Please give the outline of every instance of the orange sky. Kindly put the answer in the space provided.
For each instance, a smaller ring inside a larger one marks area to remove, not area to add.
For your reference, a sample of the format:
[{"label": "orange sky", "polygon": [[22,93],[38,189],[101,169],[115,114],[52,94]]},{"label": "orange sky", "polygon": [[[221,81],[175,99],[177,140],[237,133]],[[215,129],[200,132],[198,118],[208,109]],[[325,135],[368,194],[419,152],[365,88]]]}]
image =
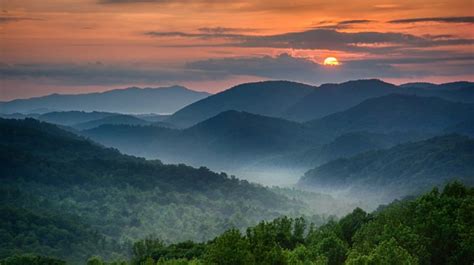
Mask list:
[{"label": "orange sky", "polygon": [[[474,5],[472,0],[412,1],[372,1],[366,0],[344,1],[291,1],[141,0],[0,0],[0,100],[28,97],[53,93],[77,93],[103,90],[131,85],[152,86],[183,84],[195,89],[216,92],[240,82],[271,79],[289,79],[308,83],[337,82],[357,78],[379,78],[393,82],[420,81],[442,82],[462,79],[474,80]],[[342,64],[331,69],[320,65],[327,56],[336,56]],[[402,20],[395,24],[391,20]]]}]

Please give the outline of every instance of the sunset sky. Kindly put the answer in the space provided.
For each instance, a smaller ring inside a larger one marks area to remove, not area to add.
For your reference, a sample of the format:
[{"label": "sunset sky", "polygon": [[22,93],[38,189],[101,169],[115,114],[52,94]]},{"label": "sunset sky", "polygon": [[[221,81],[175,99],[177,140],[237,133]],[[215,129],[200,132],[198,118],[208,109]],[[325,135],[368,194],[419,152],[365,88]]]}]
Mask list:
[{"label": "sunset sky", "polygon": [[[242,82],[273,79],[284,79],[316,84],[364,78],[377,78],[396,83],[419,81],[440,82],[459,80],[474,80],[474,0],[424,0],[374,1],[365,0],[341,1],[220,0],[0,0],[0,101],[56,93],[80,93],[132,86],[159,86],[179,84],[196,90],[216,92]],[[341,63],[337,66],[322,65],[326,57],[336,57]]]}]

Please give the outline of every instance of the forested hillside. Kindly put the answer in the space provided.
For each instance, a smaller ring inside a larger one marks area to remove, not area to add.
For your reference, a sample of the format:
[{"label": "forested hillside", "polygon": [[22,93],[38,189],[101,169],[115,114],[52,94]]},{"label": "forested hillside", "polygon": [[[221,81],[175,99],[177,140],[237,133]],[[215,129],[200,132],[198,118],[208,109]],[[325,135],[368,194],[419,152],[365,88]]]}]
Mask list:
[{"label": "forested hillside", "polygon": [[451,179],[459,179],[467,183],[474,184],[474,140],[468,137],[454,134],[436,137],[422,141],[403,144],[384,150],[370,151],[348,158],[342,158],[334,160],[308,171],[299,181],[299,186],[309,188],[352,189],[353,196],[367,196],[363,194],[377,194],[392,198],[415,193],[435,185],[440,185]]},{"label": "forested hillside", "polygon": [[[294,218],[283,217],[270,221],[263,221],[243,232],[232,228],[213,239],[203,243],[188,241],[168,245],[156,237],[151,237],[135,242],[131,248],[132,256],[129,262],[119,262],[105,263],[101,257],[90,258],[88,264],[100,265],[107,264],[161,264],[166,265],[185,264],[221,264],[225,265],[246,264],[268,265],[273,264],[345,264],[352,265],[359,264],[390,265],[394,264],[469,265],[474,262],[474,212],[472,208],[474,204],[474,189],[455,182],[449,184],[441,191],[436,188],[418,198],[396,201],[387,206],[383,206],[373,213],[368,213],[358,207],[341,219],[330,221],[318,228],[303,218]],[[6,265],[24,264],[21,260],[32,260],[28,255],[8,258],[3,261]],[[36,259],[48,259],[43,256]]]},{"label": "forested hillside", "polygon": [[[49,124],[30,119],[22,120],[0,120],[0,168],[2,183],[2,212],[12,218],[1,222],[2,248],[2,258],[17,253],[30,252],[61,257],[76,263],[91,255],[103,252],[109,257],[126,254],[120,249],[123,244],[155,233],[167,242],[191,239],[196,240],[206,240],[231,227],[244,228],[261,220],[274,218],[284,214],[298,215],[304,205],[300,202],[291,201],[282,195],[278,195],[263,187],[230,177],[224,173],[218,174],[203,168],[198,169],[183,165],[164,165],[159,160],[150,161],[140,158],[123,155],[114,149],[107,149]],[[99,246],[88,242],[98,242]],[[61,213],[61,219],[56,218]]]},{"label": "forested hillside", "polygon": [[357,105],[344,111],[329,115],[323,118],[308,122],[307,124],[317,130],[323,135],[340,135],[348,132],[359,131],[365,131],[381,133],[385,133],[401,131],[404,132],[411,131],[428,133],[439,132],[445,128],[468,119],[474,115],[474,104],[470,104],[454,102],[434,97],[423,97],[411,95],[392,94],[390,95],[369,99]]}]

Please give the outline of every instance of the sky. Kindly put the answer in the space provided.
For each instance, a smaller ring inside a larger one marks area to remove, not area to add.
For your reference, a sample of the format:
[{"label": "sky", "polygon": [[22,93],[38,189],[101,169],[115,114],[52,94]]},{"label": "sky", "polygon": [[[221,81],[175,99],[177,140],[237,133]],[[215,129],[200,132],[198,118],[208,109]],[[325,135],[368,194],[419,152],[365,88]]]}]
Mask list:
[{"label": "sky", "polygon": [[[240,83],[264,80],[283,79],[318,85],[324,83],[369,78],[377,78],[397,84],[408,82],[447,82],[459,80],[474,81],[474,0],[409,0],[387,1],[369,0],[335,1],[307,0],[299,1],[265,0],[75,0],[0,0],[0,101],[58,93],[74,94],[107,90],[132,86],[151,87],[183,85],[195,90],[215,93]],[[336,57],[341,64],[328,67],[322,63],[326,57]]]}]

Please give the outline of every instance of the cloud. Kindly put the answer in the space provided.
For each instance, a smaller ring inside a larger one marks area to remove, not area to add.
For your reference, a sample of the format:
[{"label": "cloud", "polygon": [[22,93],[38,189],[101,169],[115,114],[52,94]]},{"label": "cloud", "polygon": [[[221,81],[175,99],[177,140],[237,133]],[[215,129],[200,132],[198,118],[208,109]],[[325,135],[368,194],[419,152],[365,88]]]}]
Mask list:
[{"label": "cloud", "polygon": [[[189,38],[212,39],[224,39],[232,41],[218,46],[253,47],[286,48],[299,49],[323,49],[352,52],[361,52],[384,53],[402,48],[413,48],[442,46],[453,45],[469,45],[474,44],[474,39],[454,38],[443,39],[426,36],[418,36],[410,34],[394,32],[343,32],[332,29],[323,29],[319,28],[298,32],[294,32],[272,35],[254,35],[223,33],[197,33],[175,32],[166,32],[152,31],[144,34],[154,37],[178,37]],[[216,44],[209,44],[209,46],[216,46]],[[205,46],[202,43],[197,46]]]},{"label": "cloud", "polygon": [[106,4],[112,4],[129,3],[151,3],[155,2],[158,3],[171,2],[168,0],[99,0],[99,3]]},{"label": "cloud", "polygon": [[318,22],[318,26],[312,28],[315,29],[327,29],[331,30],[344,29],[351,28],[355,26],[355,25],[366,24],[371,23],[376,21],[372,20],[361,19],[359,20],[347,20],[341,21],[337,23],[329,21],[323,21],[319,23]]},{"label": "cloud", "polygon": [[27,17],[23,17],[5,16],[0,16],[0,24],[10,23],[13,22],[26,21],[30,20],[31,21],[36,21],[41,20],[43,19]]},{"label": "cloud", "polygon": [[[426,76],[435,73],[439,75],[446,76],[464,74],[474,74],[474,56],[470,55],[466,56],[454,57],[447,56],[439,57],[409,58],[366,59],[343,61],[341,65],[336,67],[327,67],[306,58],[298,58],[285,53],[273,57],[269,56],[255,57],[243,57],[214,59],[197,61],[187,64],[185,68],[206,72],[209,74],[226,76],[233,75],[251,75],[274,79],[282,79],[312,83],[337,82],[363,78],[391,78],[414,77]],[[410,66],[424,64],[423,68]]]},{"label": "cloud", "polygon": [[108,65],[99,63],[81,64],[0,64],[0,80],[24,80],[33,79],[48,83],[74,85],[105,85],[116,84],[170,82],[174,82],[182,80],[195,81],[217,78],[216,76],[210,76],[206,73],[179,68],[178,69],[150,67],[146,68],[133,65],[123,66]]},{"label": "cloud", "polygon": [[233,33],[244,32],[252,32],[259,31],[259,29],[245,28],[239,28],[221,27],[204,27],[197,29],[201,32],[209,34],[219,34],[230,33],[235,32]]},{"label": "cloud", "polygon": [[173,84],[185,82],[225,80],[230,78],[247,76],[265,79],[282,79],[317,84],[332,82],[340,82],[354,79],[369,78],[409,78],[435,75],[439,76],[474,75],[474,56],[470,54],[455,56],[447,54],[433,54],[422,57],[400,57],[343,61],[341,65],[334,67],[324,66],[310,59],[294,57],[286,53],[275,56],[235,57],[226,57],[214,59],[193,61],[181,66],[173,68],[155,66],[147,67],[134,65],[118,66],[100,63],[80,64],[0,64],[0,80],[12,80],[33,81],[39,84],[45,84],[71,86],[83,86],[92,85],[99,86],[129,84]]},{"label": "cloud", "polygon": [[338,25],[342,25],[355,24],[364,24],[373,22],[373,20],[366,20],[360,19],[362,20],[347,20],[339,22]]},{"label": "cloud", "polygon": [[395,23],[393,24],[404,23],[408,23],[429,22],[450,23],[474,23],[474,17],[472,16],[468,16],[464,17],[440,17],[420,18],[401,19],[393,20],[389,21],[389,23]]},{"label": "cloud", "polygon": [[212,39],[238,39],[243,37],[246,35],[228,33],[224,32],[204,32],[200,31],[199,33],[191,33],[175,31],[171,32],[163,32],[154,31],[150,32],[146,32],[145,35],[148,35],[154,37],[176,37],[191,38]]}]

